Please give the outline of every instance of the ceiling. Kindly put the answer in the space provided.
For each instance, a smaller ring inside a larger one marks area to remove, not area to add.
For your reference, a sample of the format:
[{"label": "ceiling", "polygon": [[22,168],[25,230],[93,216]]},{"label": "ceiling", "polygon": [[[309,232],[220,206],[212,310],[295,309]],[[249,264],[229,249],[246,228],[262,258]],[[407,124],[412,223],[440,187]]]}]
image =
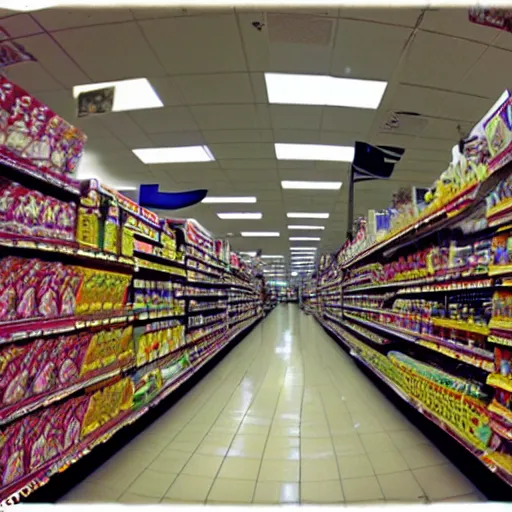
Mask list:
[{"label": "ceiling", "polygon": [[[405,147],[406,153],[389,181],[357,183],[355,195],[356,215],[366,214],[369,208],[388,207],[393,191],[402,186],[431,185],[451,160],[451,149],[459,137],[458,125],[466,132],[481,118],[512,81],[512,34],[469,23],[466,9],[305,9],[270,11],[231,9],[214,10],[146,7],[137,9],[49,9],[20,14],[2,10],[0,24],[38,60],[8,67],[6,75],[88,134],[87,160],[104,182],[117,186],[137,186],[142,183],[158,183],[166,191],[208,188],[210,195],[255,195],[258,203],[242,205],[200,205],[177,212],[180,217],[193,217],[218,236],[249,230],[280,232],[280,238],[232,238],[232,247],[244,251],[262,249],[264,253],[289,255],[289,245],[316,245],[322,251],[334,251],[345,241],[348,164],[337,162],[277,161],[272,143],[281,142],[351,145],[355,140]],[[327,75],[388,81],[388,86],[378,110],[269,104],[264,79],[264,71]],[[76,119],[73,85],[141,77],[149,79],[164,104],[164,108],[107,114],[101,117]],[[208,163],[144,165],[131,153],[134,148],[195,145],[208,145],[216,160]],[[280,180],[343,180],[342,191],[281,191]],[[393,111],[420,112],[424,120],[390,133],[383,125]],[[262,211],[263,220],[220,221],[215,212]],[[286,212],[330,212],[328,221],[286,219]],[[313,232],[288,231],[290,224],[323,224],[326,230]],[[321,243],[288,242],[289,236],[322,236]],[[252,23],[265,24],[260,31]]]}]

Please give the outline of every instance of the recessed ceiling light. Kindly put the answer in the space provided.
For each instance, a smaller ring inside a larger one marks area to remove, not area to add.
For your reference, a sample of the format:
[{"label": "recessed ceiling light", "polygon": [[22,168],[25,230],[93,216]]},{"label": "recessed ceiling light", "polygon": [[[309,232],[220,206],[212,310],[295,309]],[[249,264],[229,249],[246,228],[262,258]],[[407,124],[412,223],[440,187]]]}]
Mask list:
[{"label": "recessed ceiling light", "polygon": [[290,181],[284,180],[280,182],[283,189],[304,190],[338,190],[342,187],[342,182],[336,181],[331,182],[323,181]]},{"label": "recessed ceiling light", "polygon": [[292,213],[287,213],[287,217],[290,218],[296,218],[303,219],[307,218],[312,219],[328,219],[330,214],[328,213],[314,213],[294,212],[290,212]]},{"label": "recessed ceiling light", "polygon": [[131,151],[145,164],[181,163],[203,162],[214,161],[215,159],[207,146],[187,146],[183,147],[175,147],[153,148],[135,149]]},{"label": "recessed ceiling light", "polygon": [[217,204],[253,203],[257,203],[257,198],[252,196],[242,197],[231,197],[213,196],[209,196],[202,200],[202,203]]},{"label": "recessed ceiling light", "polygon": [[249,256],[252,257],[254,257],[256,256],[256,251],[245,252],[243,251],[238,254]]},{"label": "recessed ceiling light", "polygon": [[275,73],[265,73],[266,86],[269,103],[280,104],[331,106],[374,109],[378,108],[387,86],[387,82],[336,77],[321,75],[287,74]]},{"label": "recessed ceiling light", "polygon": [[317,251],[317,248],[315,247],[292,247],[289,249],[293,252],[294,251],[299,252],[312,252]]},{"label": "recessed ceiling light", "polygon": [[251,231],[247,231],[245,232],[241,232],[241,236],[244,237],[277,237],[281,236],[279,232],[272,232],[268,231],[268,232],[263,231],[261,232]]},{"label": "recessed ceiling light", "polygon": [[253,220],[262,219],[262,213],[244,212],[238,213],[217,213],[218,217],[223,220]]},{"label": "recessed ceiling light", "polygon": [[122,80],[121,81],[79,85],[73,87],[73,95],[75,99],[82,93],[110,87],[115,87],[112,111],[116,112],[143,109],[159,108],[164,106],[148,80],[143,77],[138,79]]},{"label": "recessed ceiling light", "polygon": [[120,192],[127,191],[135,191],[139,189],[137,187],[129,186],[112,186],[110,187]]},{"label": "recessed ceiling light", "polygon": [[288,225],[288,229],[291,230],[324,230],[325,228],[324,226],[316,225]]},{"label": "recessed ceiling light", "polygon": [[354,147],[350,146],[319,145],[315,144],[301,144],[279,143],[274,143],[277,160],[304,160],[327,161],[331,161],[352,162],[354,158]]},{"label": "recessed ceiling light", "polygon": [[289,237],[289,240],[292,241],[319,241],[322,239],[319,237]]},{"label": "recessed ceiling light", "polygon": [[266,259],[281,259],[285,257],[282,255],[262,255],[261,258]]},{"label": "recessed ceiling light", "polygon": [[291,256],[292,262],[295,261],[312,260],[316,259],[316,255],[314,254],[308,255],[310,254],[298,253],[293,253]]}]

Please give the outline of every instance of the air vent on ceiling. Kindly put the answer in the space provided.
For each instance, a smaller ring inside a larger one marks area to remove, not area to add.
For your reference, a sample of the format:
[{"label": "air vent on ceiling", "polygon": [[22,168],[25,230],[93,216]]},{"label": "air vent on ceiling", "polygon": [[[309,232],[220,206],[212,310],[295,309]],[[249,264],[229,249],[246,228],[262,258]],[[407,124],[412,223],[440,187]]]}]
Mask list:
[{"label": "air vent on ceiling", "polygon": [[379,128],[381,132],[391,132],[396,134],[419,135],[424,129],[428,123],[428,119],[421,116],[420,114],[412,112],[388,112],[388,113],[385,119],[381,124]]},{"label": "air vent on ceiling", "polygon": [[333,33],[333,20],[319,17],[281,14],[275,13],[269,13],[267,16],[267,24],[269,41],[273,43],[289,43],[312,44],[324,46],[330,45]]}]

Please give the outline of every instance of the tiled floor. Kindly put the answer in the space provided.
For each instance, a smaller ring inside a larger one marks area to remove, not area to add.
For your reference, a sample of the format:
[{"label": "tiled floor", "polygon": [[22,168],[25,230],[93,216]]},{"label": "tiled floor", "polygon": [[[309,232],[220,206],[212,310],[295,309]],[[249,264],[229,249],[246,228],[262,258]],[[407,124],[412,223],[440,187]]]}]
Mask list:
[{"label": "tiled floor", "polygon": [[485,500],[474,487],[375,387],[354,364],[351,358],[328,337],[312,317],[304,315],[295,305],[282,305],[263,321],[209,374],[177,404],[127,446],[64,497],[61,502],[184,503],[329,503],[471,501]]}]

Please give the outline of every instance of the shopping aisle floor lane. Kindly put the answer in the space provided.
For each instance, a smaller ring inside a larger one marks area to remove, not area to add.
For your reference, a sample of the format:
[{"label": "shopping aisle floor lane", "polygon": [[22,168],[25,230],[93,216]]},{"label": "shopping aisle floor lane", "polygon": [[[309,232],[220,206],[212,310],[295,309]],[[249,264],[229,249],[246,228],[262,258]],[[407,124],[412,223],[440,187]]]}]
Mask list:
[{"label": "shopping aisle floor lane", "polygon": [[281,305],[266,318],[196,386],[174,406],[128,445],[62,498],[61,502],[180,503],[348,503],[393,502],[480,501],[485,500],[469,481],[399,412],[311,317],[304,315],[296,305]]}]

